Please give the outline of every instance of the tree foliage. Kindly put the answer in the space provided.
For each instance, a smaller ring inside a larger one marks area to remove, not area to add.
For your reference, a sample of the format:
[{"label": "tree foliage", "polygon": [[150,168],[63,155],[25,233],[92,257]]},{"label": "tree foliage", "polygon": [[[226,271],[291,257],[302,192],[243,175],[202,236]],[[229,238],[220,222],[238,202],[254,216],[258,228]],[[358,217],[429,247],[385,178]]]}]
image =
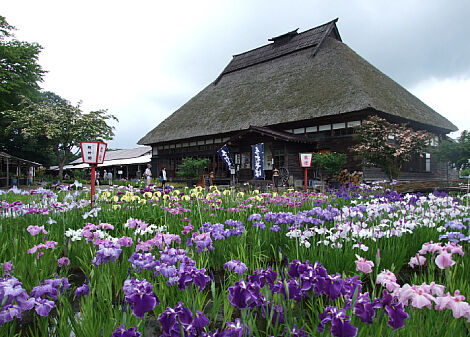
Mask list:
[{"label": "tree foliage", "polygon": [[13,122],[9,126],[7,131],[20,134],[27,139],[42,139],[43,152],[49,150],[55,155],[59,168],[59,178],[62,179],[62,171],[66,161],[72,157],[74,153],[79,151],[79,141],[104,140],[110,140],[114,135],[113,131],[114,127],[108,125],[108,121],[117,120],[113,115],[108,114],[106,110],[100,110],[87,113],[82,112],[79,105],[75,106],[59,96],[51,92],[43,92],[42,99],[37,102],[33,101],[26,97],[23,97],[20,110],[10,110],[6,112]]},{"label": "tree foliage", "polygon": [[426,148],[427,144],[431,137],[431,135],[424,131],[415,131],[405,126],[391,123],[377,116],[372,116],[358,127],[357,138],[358,144],[351,149],[363,160],[364,165],[381,168],[390,180],[397,178],[404,164],[410,161],[413,154],[421,154],[422,150]]},{"label": "tree foliage", "polygon": [[9,125],[13,122],[9,114],[3,112],[7,110],[15,110],[19,109],[19,105],[22,97],[26,97],[32,100],[36,100],[40,98],[39,85],[45,72],[38,63],[39,54],[42,48],[39,44],[20,41],[16,40],[14,34],[15,27],[11,26],[7,21],[5,17],[0,16],[0,150],[4,151],[23,158],[44,163],[49,160],[48,155],[41,151],[39,145],[43,139],[25,139],[21,134],[10,129],[10,132],[6,132]]},{"label": "tree foliage", "polygon": [[347,161],[347,157],[346,154],[332,152],[330,153],[326,153],[321,155],[322,158],[321,163],[321,168],[328,174],[333,175],[337,175],[345,166]]},{"label": "tree foliage", "polygon": [[210,160],[206,158],[195,159],[190,157],[186,157],[188,158],[184,158],[182,164],[178,166],[177,175],[182,177],[191,181],[197,180],[197,179],[201,178],[204,171],[208,166],[210,162]]},{"label": "tree foliage", "polygon": [[442,162],[446,162],[451,164],[454,168],[461,169],[470,169],[470,164],[468,160],[470,159],[470,133],[466,130],[464,130],[456,141],[443,141],[439,146],[434,152],[438,160]]},{"label": "tree foliage", "polygon": [[313,153],[312,160],[312,167],[321,169],[327,174],[332,176],[336,175],[345,167],[347,160],[346,154],[339,153],[335,152],[329,153]]},{"label": "tree foliage", "polygon": [[39,54],[42,48],[39,44],[15,40],[13,32],[15,28],[8,24],[5,17],[0,16],[0,60],[1,64],[0,71],[0,111],[14,109],[20,101],[20,96],[25,96],[31,98],[38,96],[39,88],[38,82],[42,82],[42,78],[45,72],[38,63]]}]

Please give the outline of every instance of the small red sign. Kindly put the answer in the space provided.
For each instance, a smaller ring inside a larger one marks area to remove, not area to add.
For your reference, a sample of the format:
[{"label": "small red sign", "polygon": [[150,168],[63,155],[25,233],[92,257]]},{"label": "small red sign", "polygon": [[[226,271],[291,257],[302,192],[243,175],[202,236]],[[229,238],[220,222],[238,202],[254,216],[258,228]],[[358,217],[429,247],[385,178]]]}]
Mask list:
[{"label": "small red sign", "polygon": [[311,167],[312,161],[313,153],[299,153],[300,165],[300,166],[304,168],[308,168]]},{"label": "small red sign", "polygon": [[107,144],[103,142],[93,141],[81,141],[80,144],[83,163],[94,164],[102,164],[104,160],[107,147]]}]

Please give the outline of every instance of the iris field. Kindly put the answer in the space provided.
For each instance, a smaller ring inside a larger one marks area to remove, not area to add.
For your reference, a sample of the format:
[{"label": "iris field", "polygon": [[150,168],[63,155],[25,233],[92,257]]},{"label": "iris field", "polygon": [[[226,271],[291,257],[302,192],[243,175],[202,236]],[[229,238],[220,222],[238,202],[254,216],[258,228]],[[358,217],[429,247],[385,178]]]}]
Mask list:
[{"label": "iris field", "polygon": [[470,334],[470,306],[466,300],[470,293],[468,259],[470,217],[468,195],[452,196],[439,192],[428,194],[400,194],[381,184],[354,186],[323,194],[292,191],[261,193],[257,190],[173,189],[117,187],[112,191],[99,192],[94,209],[90,208],[88,191],[78,184],[47,189],[0,191],[0,336],[56,336],[67,337],[114,336],[447,336],[466,336]]}]

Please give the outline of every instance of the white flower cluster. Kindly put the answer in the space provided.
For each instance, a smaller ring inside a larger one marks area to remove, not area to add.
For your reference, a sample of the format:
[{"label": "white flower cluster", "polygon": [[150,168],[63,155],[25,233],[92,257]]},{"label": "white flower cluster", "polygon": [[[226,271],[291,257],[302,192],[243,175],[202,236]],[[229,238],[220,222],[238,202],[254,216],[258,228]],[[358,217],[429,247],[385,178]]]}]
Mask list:
[{"label": "white flower cluster", "polygon": [[419,227],[435,228],[439,232],[447,230],[441,224],[469,214],[469,209],[462,203],[455,202],[452,197],[439,197],[432,194],[428,196],[422,196],[412,202],[411,199],[417,197],[412,195],[405,195],[402,201],[390,202],[384,198],[380,198],[349,206],[341,207],[341,213],[334,218],[334,222],[317,227],[294,228],[287,233],[287,237],[298,240],[299,244],[309,248],[313,237],[317,237],[316,244],[328,246],[335,248],[341,248],[345,242],[353,242],[353,248],[366,251],[370,248],[362,242],[366,239],[375,241],[382,238],[400,237],[407,233],[411,233]]}]

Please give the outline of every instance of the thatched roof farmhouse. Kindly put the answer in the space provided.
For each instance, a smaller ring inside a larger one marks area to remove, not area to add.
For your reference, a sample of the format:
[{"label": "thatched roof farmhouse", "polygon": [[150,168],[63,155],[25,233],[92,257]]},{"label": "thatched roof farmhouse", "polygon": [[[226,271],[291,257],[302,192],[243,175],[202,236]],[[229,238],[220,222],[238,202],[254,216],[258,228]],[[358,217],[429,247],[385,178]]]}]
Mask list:
[{"label": "thatched roof farmhouse", "polygon": [[[228,173],[215,152],[225,143],[239,165],[237,175],[241,180],[251,178],[250,144],[265,143],[265,171],[273,170],[273,166],[287,169],[295,179],[301,179],[298,157],[300,151],[327,151],[348,152],[348,148],[352,143],[352,128],[371,114],[378,114],[393,122],[408,123],[416,129],[425,129],[440,137],[458,128],[365,60],[343,43],[335,20],[301,33],[294,31],[269,39],[270,43],[250,51],[236,55],[215,80],[142,138],[138,143],[152,146],[154,150],[152,160],[156,168],[166,167],[172,176],[183,157],[194,156],[211,158],[212,164],[209,169],[214,170],[219,177],[228,177]],[[432,169],[423,163],[410,171],[432,174]]]}]

